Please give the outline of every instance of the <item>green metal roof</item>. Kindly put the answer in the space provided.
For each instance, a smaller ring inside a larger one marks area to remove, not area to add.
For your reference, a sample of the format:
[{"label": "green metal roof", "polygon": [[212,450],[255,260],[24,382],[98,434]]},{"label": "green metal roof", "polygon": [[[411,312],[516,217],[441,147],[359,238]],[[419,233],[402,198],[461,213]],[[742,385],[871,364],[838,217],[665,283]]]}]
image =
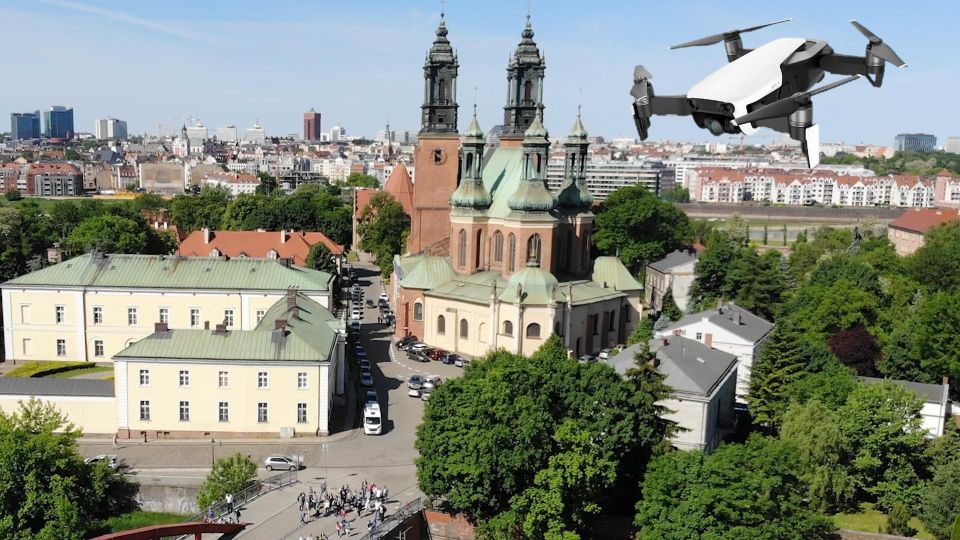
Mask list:
[{"label": "green metal roof", "polygon": [[424,295],[485,305],[489,305],[494,282],[499,290],[504,290],[507,282],[503,280],[499,272],[485,271],[466,276],[459,276],[437,287],[425,292]]},{"label": "green metal roof", "polygon": [[404,269],[404,275],[400,282],[401,286],[406,289],[433,289],[453,279],[456,275],[451,265],[449,258],[436,256],[417,256],[418,262],[412,266]]},{"label": "green metal roof", "polygon": [[[219,334],[211,330],[180,329],[154,333],[134,343],[116,355],[115,358],[126,359],[140,358],[182,360],[268,361],[319,362],[328,360],[337,339],[336,328],[340,323],[329,311],[300,293],[296,297],[296,306],[288,306],[287,296],[280,300],[270,308],[256,329],[248,331],[234,330]],[[285,331],[274,331],[275,321],[279,319],[287,319]]]},{"label": "green metal roof", "polygon": [[512,212],[507,203],[510,196],[518,188],[522,174],[523,153],[522,148],[506,148],[500,147],[495,149],[483,169],[483,180],[485,188],[493,198],[492,202],[487,211],[486,215],[492,218],[505,218]]},{"label": "green metal roof", "polygon": [[538,266],[527,266],[511,276],[506,288],[497,297],[502,301],[513,304],[523,304],[544,305],[549,304],[559,297],[559,282],[554,275]]},{"label": "green metal roof", "polygon": [[247,290],[283,290],[291,288],[314,291],[327,291],[334,276],[328,273],[296,266],[288,266],[276,260],[256,258],[183,257],[150,255],[108,254],[100,258],[88,253],[8,281],[3,285],[46,285],[70,287],[131,287],[177,289]]},{"label": "green metal roof", "polygon": [[643,286],[639,281],[634,278],[617,257],[611,256],[602,256],[595,259],[592,277],[592,281],[598,283],[606,282],[609,286],[621,291],[638,290],[642,290]]}]

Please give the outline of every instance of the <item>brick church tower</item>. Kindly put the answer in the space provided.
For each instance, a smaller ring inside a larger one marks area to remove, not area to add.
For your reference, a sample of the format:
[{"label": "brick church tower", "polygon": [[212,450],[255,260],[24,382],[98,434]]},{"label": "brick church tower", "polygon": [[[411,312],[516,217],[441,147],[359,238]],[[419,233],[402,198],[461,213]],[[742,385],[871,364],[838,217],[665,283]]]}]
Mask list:
[{"label": "brick church tower", "polygon": [[436,33],[436,38],[427,56],[424,68],[424,101],[422,107],[422,125],[414,155],[415,179],[413,198],[413,213],[411,217],[411,232],[408,239],[408,252],[412,254],[439,250],[437,246],[449,238],[450,199],[458,184],[460,164],[460,138],[457,127],[456,81],[458,72],[457,58],[448,39],[444,17],[442,13],[440,23]]}]

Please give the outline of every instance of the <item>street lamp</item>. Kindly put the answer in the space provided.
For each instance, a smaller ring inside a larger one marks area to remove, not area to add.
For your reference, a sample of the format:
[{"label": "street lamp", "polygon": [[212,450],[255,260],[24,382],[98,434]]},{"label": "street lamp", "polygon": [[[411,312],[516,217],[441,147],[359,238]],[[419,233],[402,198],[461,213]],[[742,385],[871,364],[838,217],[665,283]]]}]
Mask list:
[{"label": "street lamp", "polygon": [[215,460],[215,441],[212,437],[211,440],[211,472],[213,471]]}]

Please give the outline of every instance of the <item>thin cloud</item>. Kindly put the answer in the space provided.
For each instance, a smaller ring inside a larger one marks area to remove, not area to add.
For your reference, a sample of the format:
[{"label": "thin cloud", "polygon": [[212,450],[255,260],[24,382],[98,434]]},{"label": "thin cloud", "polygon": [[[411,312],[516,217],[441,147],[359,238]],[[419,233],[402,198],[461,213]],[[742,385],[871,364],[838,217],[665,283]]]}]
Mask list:
[{"label": "thin cloud", "polygon": [[68,0],[37,0],[40,2],[49,5],[96,15],[163,33],[198,42],[209,42],[210,40],[205,37],[162,24],[127,13]]}]

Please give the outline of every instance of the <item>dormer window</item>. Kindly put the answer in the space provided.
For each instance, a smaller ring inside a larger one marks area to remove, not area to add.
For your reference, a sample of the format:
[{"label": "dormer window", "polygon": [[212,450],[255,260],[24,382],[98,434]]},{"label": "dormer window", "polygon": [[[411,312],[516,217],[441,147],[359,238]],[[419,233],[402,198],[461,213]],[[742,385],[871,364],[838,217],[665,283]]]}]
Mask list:
[{"label": "dormer window", "polygon": [[211,249],[210,256],[213,257],[218,257],[222,254],[217,249],[213,249],[212,251]]},{"label": "dormer window", "polygon": [[268,253],[268,258],[276,260],[278,257],[278,252],[274,250],[270,250]]}]

